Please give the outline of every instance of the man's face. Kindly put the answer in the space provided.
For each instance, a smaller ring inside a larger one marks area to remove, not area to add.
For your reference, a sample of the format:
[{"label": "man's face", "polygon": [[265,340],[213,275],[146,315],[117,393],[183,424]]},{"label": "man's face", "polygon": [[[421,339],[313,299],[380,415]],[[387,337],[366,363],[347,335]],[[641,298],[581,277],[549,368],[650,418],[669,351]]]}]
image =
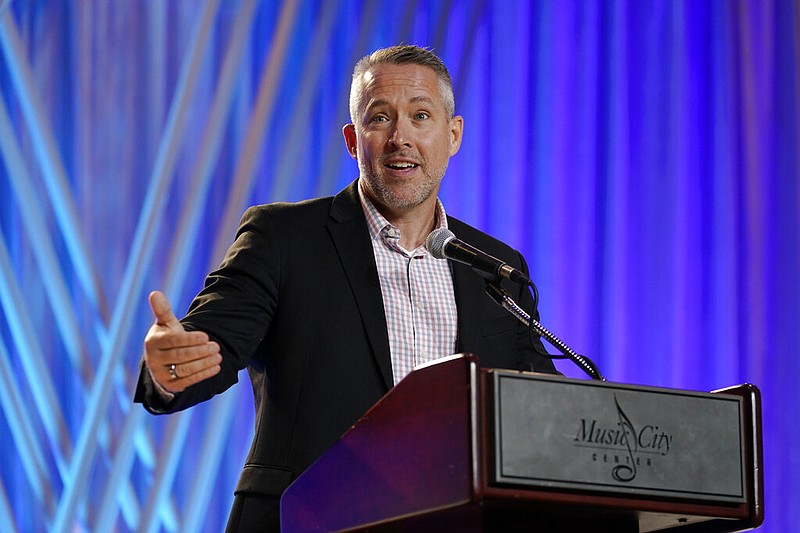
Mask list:
[{"label": "man's face", "polygon": [[358,161],[361,180],[366,192],[382,211],[388,210],[388,214],[403,214],[420,205],[433,205],[450,157],[456,153],[460,146],[463,124],[462,117],[448,118],[437,75],[429,68],[420,65],[408,64],[401,65],[381,64],[364,74],[363,91],[356,123],[346,125],[343,130],[349,153]]}]

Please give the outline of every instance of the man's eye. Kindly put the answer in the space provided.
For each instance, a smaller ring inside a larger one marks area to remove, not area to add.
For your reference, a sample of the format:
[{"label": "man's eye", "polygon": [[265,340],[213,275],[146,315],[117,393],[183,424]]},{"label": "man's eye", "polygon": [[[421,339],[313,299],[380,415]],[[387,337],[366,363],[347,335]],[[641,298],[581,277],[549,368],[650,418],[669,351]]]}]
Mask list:
[{"label": "man's eye", "polygon": [[377,115],[371,118],[371,122],[384,122],[388,120],[385,116],[379,115]]},{"label": "man's eye", "polygon": [[415,120],[425,120],[429,118],[430,116],[428,113],[424,112],[418,112],[418,113],[414,115]]}]

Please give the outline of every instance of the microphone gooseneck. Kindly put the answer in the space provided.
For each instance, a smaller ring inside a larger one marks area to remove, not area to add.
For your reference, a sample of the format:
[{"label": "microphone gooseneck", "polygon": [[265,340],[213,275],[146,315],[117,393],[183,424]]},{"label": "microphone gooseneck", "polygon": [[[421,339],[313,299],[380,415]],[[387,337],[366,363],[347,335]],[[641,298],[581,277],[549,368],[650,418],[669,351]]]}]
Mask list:
[{"label": "microphone gooseneck", "polygon": [[[531,288],[534,292],[534,314],[538,300],[538,294],[535,286],[525,273],[490,255],[460,240],[448,228],[438,228],[430,233],[426,240],[425,247],[434,258],[445,259],[467,265],[486,279],[486,292],[493,300],[530,329],[549,342],[593,379],[601,381],[605,379],[595,364],[587,357],[576,353],[560,339],[522,309],[514,301],[509,292],[496,283],[503,277]],[[542,349],[536,349],[549,357],[555,357],[548,354]]]},{"label": "microphone gooseneck", "polygon": [[497,304],[505,309],[521,322],[532,329],[560,351],[569,359],[573,362],[590,377],[595,380],[602,381],[607,381],[601,373],[593,361],[587,357],[576,353],[560,339],[554,334],[528,314],[515,302],[507,291],[494,283],[487,282],[486,287],[486,292]]}]

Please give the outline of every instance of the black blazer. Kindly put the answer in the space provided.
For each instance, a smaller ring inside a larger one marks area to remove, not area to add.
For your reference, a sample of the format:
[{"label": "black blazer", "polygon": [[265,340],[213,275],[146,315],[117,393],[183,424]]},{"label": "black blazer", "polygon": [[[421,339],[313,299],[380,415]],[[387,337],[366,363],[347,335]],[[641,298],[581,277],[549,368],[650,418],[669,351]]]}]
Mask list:
[{"label": "black blazer", "polygon": [[[248,368],[256,402],[255,433],[252,446],[237,487],[236,492],[277,496],[388,390],[392,387],[390,350],[380,286],[366,221],[357,193],[357,181],[336,196],[293,204],[281,203],[252,207],[244,214],[237,236],[219,269],[211,273],[182,322],[187,329],[205,331],[220,344],[223,357],[221,373],[186,390],[164,405],[155,393],[147,371],[142,371],[134,398],[153,413],[177,412],[222,392],[236,382],[239,369]],[[452,268],[458,315],[458,352],[476,353],[483,366],[555,372],[552,362],[530,350],[526,329],[484,293],[484,280],[467,267],[456,264]],[[501,242],[451,217],[447,225],[460,238],[526,272],[527,267],[520,254]],[[516,301],[529,311],[532,304],[528,290],[507,284]]]}]

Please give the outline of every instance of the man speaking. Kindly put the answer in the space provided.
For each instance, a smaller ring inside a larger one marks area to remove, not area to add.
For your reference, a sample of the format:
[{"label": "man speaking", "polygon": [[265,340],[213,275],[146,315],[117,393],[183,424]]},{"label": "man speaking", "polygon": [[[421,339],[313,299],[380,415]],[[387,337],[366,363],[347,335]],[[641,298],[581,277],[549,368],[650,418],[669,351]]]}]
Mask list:
[{"label": "man speaking", "polygon": [[[484,294],[484,281],[467,267],[432,257],[423,245],[434,229],[447,228],[456,236],[527,274],[527,266],[518,251],[447,215],[437,195],[450,158],[460,149],[464,120],[456,115],[451,77],[441,60],[430,50],[414,46],[396,46],[377,51],[359,61],[354,70],[350,95],[351,123],[342,128],[347,151],[358,163],[359,177],[334,197],[252,207],[244,214],[235,239],[219,268],[211,273],[183,319],[178,320],[161,292],[149,295],[155,321],[145,337],[145,351],[135,399],[155,414],[179,411],[221,393],[238,381],[238,372],[247,367],[255,396],[255,436],[236,489],[227,531],[279,530],[279,498],[289,484],[336,441],[359,417],[417,365],[458,352],[476,353],[483,366],[555,372],[552,361],[536,353],[526,328]],[[533,301],[525,287],[502,281],[518,303],[530,310]]]}]

